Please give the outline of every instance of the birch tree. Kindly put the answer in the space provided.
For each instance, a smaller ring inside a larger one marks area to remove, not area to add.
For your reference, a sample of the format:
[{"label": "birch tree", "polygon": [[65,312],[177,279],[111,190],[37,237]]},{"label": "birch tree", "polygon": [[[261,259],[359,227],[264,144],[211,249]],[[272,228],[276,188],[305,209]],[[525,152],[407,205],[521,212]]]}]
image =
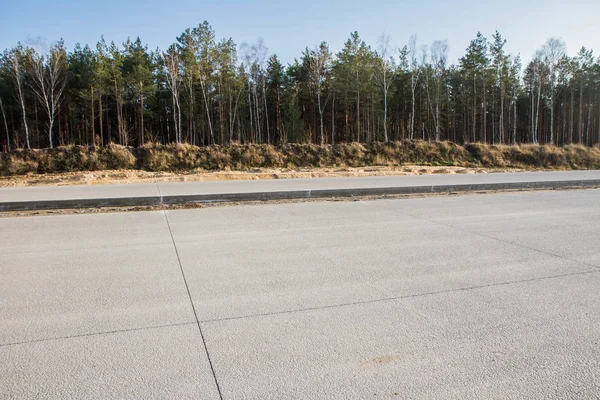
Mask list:
[{"label": "birch tree", "polygon": [[[193,145],[223,144],[238,141],[242,143],[278,143],[297,142],[330,143],[355,141],[392,140],[400,138],[500,143],[539,143],[595,145],[600,142],[600,61],[590,49],[584,48],[574,57],[563,57],[565,44],[550,38],[521,73],[521,61],[506,52],[505,41],[497,31],[490,42],[480,33],[471,42],[456,66],[447,61],[447,43],[440,41],[419,48],[414,34],[403,49],[391,48],[389,36],[382,34],[372,49],[354,31],[337,54],[321,61],[322,48],[307,51],[286,66],[268,51],[261,39],[238,48],[231,38],[218,39],[206,21],[195,28],[185,30],[172,46],[153,52],[139,41],[106,45],[103,39],[94,49],[76,45],[61,64],[68,77],[62,95],[51,95],[50,53],[35,48],[19,46],[3,51],[0,61],[0,144],[4,147],[48,147],[60,144],[107,144],[113,141],[126,145],[141,145],[148,138],[166,143],[190,141]],[[58,97],[58,106],[50,101]]]},{"label": "birch tree", "polygon": [[24,79],[26,71],[26,67],[23,62],[25,56],[23,48],[19,45],[18,47],[9,51],[5,51],[4,54],[3,59],[7,66],[7,69],[13,81],[15,90],[15,96],[19,104],[21,111],[23,125],[25,133],[25,140],[28,149],[31,149],[29,128],[27,120],[27,116],[25,102]]},{"label": "birch tree", "polygon": [[394,76],[395,62],[393,56],[394,51],[391,44],[391,37],[384,32],[378,39],[378,44],[376,53],[377,61],[377,78],[384,97],[384,116],[383,120],[384,132],[384,141],[389,142],[388,131],[388,126],[387,122],[388,118],[388,93],[390,88],[394,81]]},{"label": "birch tree", "polygon": [[411,102],[411,110],[410,117],[409,134],[410,140],[414,140],[415,113],[415,93],[418,82],[419,74],[420,69],[419,68],[417,41],[417,35],[412,35],[409,40],[408,51],[409,51],[410,63],[409,63],[411,79],[411,93],[412,97]]},{"label": "birch tree", "polygon": [[167,51],[163,53],[163,61],[166,68],[167,76],[167,84],[171,92],[172,98],[174,124],[176,135],[176,143],[182,143],[181,128],[181,114],[180,95],[179,91],[182,79],[181,74],[181,58],[176,46],[177,45],[171,45]]},{"label": "birch tree", "polygon": [[324,103],[322,100],[322,91],[325,81],[331,57],[328,46],[325,42],[322,42],[316,50],[311,51],[307,50],[308,71],[310,87],[316,93],[318,110],[320,118],[320,142],[322,146],[325,142],[323,116],[324,109],[329,99],[328,95]]},{"label": "birch tree", "polygon": [[66,53],[61,42],[55,46],[45,55],[33,50],[29,57],[32,81],[32,89],[38,100],[47,114],[48,118],[47,132],[49,143],[49,147],[53,149],[53,129],[57,114],[58,109],[66,83]]},{"label": "birch tree", "polygon": [[266,105],[266,81],[265,66],[268,50],[264,43],[263,39],[259,38],[255,44],[244,43],[241,47],[241,51],[244,62],[243,66],[248,82],[248,102],[250,118],[250,137],[254,128],[256,142],[260,144],[263,140],[263,121],[265,122],[267,135],[267,142],[270,142],[270,137],[268,119],[268,111]]},{"label": "birch tree", "polygon": [[539,53],[548,71],[548,104],[550,111],[550,137],[549,139],[550,143],[554,143],[554,112],[555,86],[557,71],[559,64],[565,55],[566,49],[565,43],[560,40],[555,38],[549,38],[541,49]]},{"label": "birch tree", "polygon": [[531,120],[532,142],[533,144],[537,144],[539,139],[539,129],[538,129],[540,117],[540,108],[542,88],[543,72],[543,66],[540,58],[540,54],[536,53],[534,60],[530,64],[529,70],[531,75],[530,80],[531,110]]},{"label": "birch tree", "polygon": [[519,94],[520,86],[521,62],[520,56],[518,56],[513,59],[510,69],[510,73],[509,80],[511,88],[511,101],[513,116],[512,135],[512,139],[511,143],[516,145],[517,141],[517,123],[518,119],[517,114],[517,103]]},{"label": "birch tree", "polygon": [[266,74],[265,72],[266,68],[265,64],[267,59],[268,52],[268,48],[266,47],[262,38],[259,38],[254,46],[255,62],[255,66],[256,80],[259,81],[260,85],[262,89],[262,94],[264,115],[264,119],[266,127],[267,143],[271,143],[270,134],[269,120],[268,113],[268,109],[266,97]]},{"label": "birch tree", "polygon": [[249,132],[249,138],[251,142],[254,130],[254,111],[252,103],[252,93],[256,91],[254,91],[254,85],[252,71],[252,66],[254,62],[254,58],[251,46],[246,43],[241,44],[240,52],[241,52],[243,61],[241,65],[241,69],[246,78],[247,86],[247,100],[249,120],[250,129]]},{"label": "birch tree", "polygon": [[434,119],[435,123],[435,140],[440,141],[440,105],[444,76],[446,69],[448,46],[447,40],[442,41],[438,40],[433,43],[431,47],[431,57],[434,74],[435,96],[435,115]]},{"label": "birch tree", "polygon": [[588,75],[593,65],[594,59],[592,50],[582,47],[575,58],[576,66],[576,77],[579,84],[579,99],[578,138],[578,143],[583,144],[588,144],[586,139],[584,142],[584,94],[587,94]]},{"label": "birch tree", "polygon": [[7,149],[10,150],[11,148],[10,133],[8,127],[7,121],[6,119],[5,108],[1,96],[0,99],[0,109],[2,116],[4,124],[5,131],[7,142]]}]

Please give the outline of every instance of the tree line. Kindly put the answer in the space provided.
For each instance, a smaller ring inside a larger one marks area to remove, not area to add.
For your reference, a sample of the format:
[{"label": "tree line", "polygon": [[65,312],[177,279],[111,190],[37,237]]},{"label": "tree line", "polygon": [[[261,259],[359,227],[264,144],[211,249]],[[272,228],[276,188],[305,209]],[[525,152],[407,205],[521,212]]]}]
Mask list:
[{"label": "tree line", "polygon": [[521,58],[505,52],[506,41],[498,31],[489,40],[478,32],[456,65],[448,62],[448,41],[440,40],[421,45],[414,34],[403,47],[395,47],[388,35],[382,34],[373,48],[354,31],[337,54],[331,52],[326,42],[305,50],[293,63],[284,66],[275,54],[270,54],[262,40],[238,46],[231,38],[218,39],[207,21],[197,27],[186,29],[167,50],[150,50],[140,39],[128,40],[120,46],[101,39],[94,48],[77,44],[69,53],[62,41],[45,50],[43,46],[19,44],[0,55],[0,113],[3,134],[0,140],[3,149],[51,147],[72,144],[99,146],[115,143],[138,146],[147,142],[186,143],[201,145],[240,143],[273,144],[304,142],[323,144],[401,140],[406,139],[500,144],[537,143],[594,145],[600,143],[600,59],[584,46],[574,58],[567,56],[564,41],[550,38],[523,69]]}]

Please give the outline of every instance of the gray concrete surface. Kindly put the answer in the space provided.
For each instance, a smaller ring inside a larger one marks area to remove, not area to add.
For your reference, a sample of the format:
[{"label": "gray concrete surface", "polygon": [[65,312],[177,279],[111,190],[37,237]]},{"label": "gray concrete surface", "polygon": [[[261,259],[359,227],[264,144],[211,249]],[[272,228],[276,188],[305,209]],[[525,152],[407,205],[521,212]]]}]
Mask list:
[{"label": "gray concrete surface", "polygon": [[196,202],[242,201],[337,197],[460,191],[571,187],[571,186],[594,187],[600,186],[600,171],[558,171],[556,172],[536,172],[448,175],[401,176],[381,177],[302,179],[239,181],[188,182],[121,185],[74,186],[16,188],[0,188],[0,211],[118,206],[142,206]]},{"label": "gray concrete surface", "polygon": [[582,190],[413,199],[244,206],[161,212],[9,218],[0,221],[0,398],[186,398],[215,399],[480,398],[598,398],[600,394],[600,269],[600,190]]},{"label": "gray concrete surface", "polygon": [[14,399],[210,399],[219,398],[202,343],[198,341],[198,329],[195,322],[187,325],[157,327],[149,329],[125,330],[117,332],[42,341],[8,347],[0,347],[0,397]]},{"label": "gray concrete surface", "polygon": [[100,248],[25,253],[0,255],[4,282],[2,296],[18,300],[2,314],[7,326],[0,333],[0,342],[6,343],[39,340],[49,337],[70,336],[158,325],[168,325],[195,322],[186,289],[181,284],[182,278],[172,243],[159,245],[119,247],[110,249]]},{"label": "gray concrete surface", "polygon": [[149,197],[158,196],[159,192],[157,184],[111,184],[107,185],[87,185],[63,186],[14,187],[0,188],[0,197],[1,201],[34,201],[57,200],[71,200],[95,198],[116,198]]}]

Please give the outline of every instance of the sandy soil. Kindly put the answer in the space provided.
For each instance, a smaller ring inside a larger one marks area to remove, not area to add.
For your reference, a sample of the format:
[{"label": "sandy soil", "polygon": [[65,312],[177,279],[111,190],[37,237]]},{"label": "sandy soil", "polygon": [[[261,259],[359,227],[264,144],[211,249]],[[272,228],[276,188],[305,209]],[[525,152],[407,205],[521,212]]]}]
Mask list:
[{"label": "sandy soil", "polygon": [[136,170],[111,170],[87,172],[73,172],[54,174],[33,174],[5,177],[0,177],[0,187],[33,186],[93,185],[99,184],[172,182],[193,181],[238,180],[269,179],[319,178],[334,177],[389,176],[435,174],[462,174],[523,171],[519,169],[494,169],[450,167],[416,166],[384,167],[375,166],[373,167],[351,168],[319,168],[285,169],[256,169],[245,171],[194,171],[173,173],[167,172],[152,172]]}]

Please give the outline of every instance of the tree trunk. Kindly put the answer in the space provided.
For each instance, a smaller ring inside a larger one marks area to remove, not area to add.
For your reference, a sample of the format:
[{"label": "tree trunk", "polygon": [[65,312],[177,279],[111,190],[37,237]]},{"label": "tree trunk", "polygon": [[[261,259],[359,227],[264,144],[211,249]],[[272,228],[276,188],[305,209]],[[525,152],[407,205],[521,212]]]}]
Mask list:
[{"label": "tree trunk", "polygon": [[270,134],[269,121],[267,104],[266,95],[265,79],[262,79],[262,84],[263,100],[265,117],[266,127],[267,139],[267,143],[270,144],[271,142],[270,138]]},{"label": "tree trunk", "polygon": [[476,85],[476,73],[474,73],[473,78],[473,91],[474,89],[473,96],[473,113],[472,128],[473,142],[476,142],[476,128],[477,110],[477,106]]},{"label": "tree trunk", "polygon": [[318,107],[319,111],[320,121],[320,144],[324,146],[324,136],[323,117],[323,111],[321,105],[321,99],[320,88],[317,88]]},{"label": "tree trunk", "polygon": [[253,89],[255,110],[256,131],[257,137],[257,143],[260,144],[262,143],[262,130],[260,112],[259,107],[259,103],[256,85],[255,85]]},{"label": "tree trunk", "polygon": [[40,146],[40,140],[39,125],[38,114],[37,101],[34,101],[34,108],[35,128],[35,140],[36,138],[38,149]]},{"label": "tree trunk", "polygon": [[122,113],[122,109],[121,102],[119,99],[118,92],[118,88],[116,80],[114,82],[115,95],[116,99],[117,117],[118,131],[120,143],[122,145],[127,145],[127,143],[125,143],[126,139],[124,129]]},{"label": "tree trunk", "polygon": [[345,129],[343,141],[344,139],[345,141],[348,136],[349,126],[349,120],[348,101],[348,95],[349,94],[345,93]]},{"label": "tree trunk", "polygon": [[[492,86],[492,96],[493,94],[492,101],[492,116],[491,120],[492,124],[491,137],[491,141],[493,145],[496,144],[497,137],[496,136],[496,124],[495,126],[496,121],[495,106],[496,94],[494,89]],[[499,139],[499,134],[498,137]]]},{"label": "tree trunk", "polygon": [[436,127],[435,125],[436,133],[436,141],[439,141],[440,139],[439,117],[440,115],[439,107],[439,103],[437,100],[436,102],[436,122],[435,120]]},{"label": "tree trunk", "polygon": [[201,87],[207,116],[207,120],[209,127],[209,132],[211,141],[214,145],[215,142],[214,139],[214,135],[213,131],[212,124],[209,107],[205,88],[205,84],[203,80],[201,80]]},{"label": "tree trunk", "polygon": [[[233,115],[231,119],[230,126],[230,142],[231,144],[233,138],[235,126],[236,117],[239,101],[240,96],[241,98],[241,90],[240,90],[236,98],[235,104],[233,110]],[[238,142],[241,142],[241,125],[242,124],[238,123]],[[231,114],[231,109],[230,112]]]},{"label": "tree trunk", "polygon": [[100,137],[100,146],[104,145],[103,124],[103,119],[102,100],[102,94],[100,91],[99,96],[99,104],[98,108],[99,114],[99,119]]},{"label": "tree trunk", "polygon": [[415,89],[416,85],[414,82],[414,71],[411,77],[412,104],[411,116],[410,127],[410,140],[414,140],[414,132],[415,112]]},{"label": "tree trunk", "polygon": [[187,142],[193,144],[194,136],[194,126],[193,122],[194,118],[194,106],[195,104],[193,90],[193,84],[188,82],[188,97],[189,101],[188,108],[188,126],[187,130],[188,135]]},{"label": "tree trunk", "polygon": [[515,98],[513,106],[514,107],[513,114],[513,144],[516,144],[517,142],[517,103],[516,98]]},{"label": "tree trunk", "polygon": [[[177,108],[176,101],[176,97],[177,89],[172,84],[171,90],[172,98],[173,114],[173,118],[175,133],[175,141],[176,143],[180,143],[180,137],[178,125]],[[168,126],[168,119],[167,121],[167,128]]]},{"label": "tree trunk", "polygon": [[562,114],[562,145],[563,147],[566,143],[567,139],[567,111],[565,106],[561,104]]},{"label": "tree trunk", "polygon": [[281,121],[280,101],[280,96],[279,87],[277,87],[276,90],[276,126],[277,142],[280,143],[282,142]]},{"label": "tree trunk", "polygon": [[590,134],[591,116],[592,110],[591,97],[590,99],[590,103],[588,107],[588,114],[586,132],[586,145],[589,146],[590,146]]},{"label": "tree trunk", "polygon": [[331,121],[332,125],[331,132],[331,143],[332,147],[335,143],[335,139],[334,141],[335,135],[335,89],[333,92],[332,111]]},{"label": "tree trunk", "polygon": [[482,130],[483,142],[487,144],[487,131],[486,133],[487,125],[487,109],[486,94],[485,77],[484,75],[483,84],[483,90],[482,117]]},{"label": "tree trunk", "polygon": [[4,106],[2,102],[2,100],[0,97],[0,110],[2,114],[6,134],[7,144],[7,150],[10,151],[11,147],[10,138],[10,134],[8,128]]},{"label": "tree trunk", "polygon": [[112,140],[111,129],[112,126],[109,112],[110,108],[107,108],[106,117],[107,136],[107,144],[110,144]]},{"label": "tree trunk", "polygon": [[571,89],[570,104],[569,112],[570,112],[569,133],[569,144],[573,144],[573,138],[574,118],[574,91],[575,90]]},{"label": "tree trunk", "polygon": [[26,140],[27,148],[31,150],[30,139],[29,130],[27,122],[25,105],[23,96],[21,92],[21,89],[19,89],[19,96],[22,110],[24,127],[25,127]]},{"label": "tree trunk", "polygon": [[248,101],[250,120],[250,133],[249,131],[250,142],[252,142],[253,128],[253,111],[251,99],[251,89],[249,84],[248,91]]},{"label": "tree trunk", "polygon": [[31,150],[29,129],[27,121],[26,113],[25,100],[23,90],[23,84],[20,69],[15,60],[14,71],[15,76],[18,98],[20,103],[22,114],[23,120],[23,124],[25,129],[25,133],[27,148]]},{"label": "tree trunk", "polygon": [[357,130],[356,143],[360,143],[361,126],[360,119],[360,88],[359,83],[358,70],[356,74],[357,80],[357,107],[356,105],[357,113]]},{"label": "tree trunk", "polygon": [[579,110],[579,122],[578,131],[579,139],[578,143],[581,144],[583,143],[583,79],[580,79],[580,89]]},{"label": "tree trunk", "polygon": [[95,142],[95,116],[94,95],[94,89],[93,84],[90,89],[91,95],[91,144],[92,148],[96,149]]},{"label": "tree trunk", "polygon": [[49,128],[48,130],[49,146],[51,150],[53,147],[53,139],[52,134],[54,122],[54,116],[52,115],[49,119]]},{"label": "tree trunk", "polygon": [[219,129],[220,142],[222,145],[224,141],[225,129],[224,123],[223,100],[223,82],[222,73],[219,73],[218,89],[219,95],[218,99],[219,109],[219,124],[220,128]]},{"label": "tree trunk", "polygon": [[553,128],[554,122],[554,94],[553,81],[551,78],[550,87],[550,140],[550,144],[554,144],[554,132]]},{"label": "tree trunk", "polygon": [[600,143],[600,97],[599,95],[598,112],[598,131],[597,142],[595,143]]},{"label": "tree trunk", "polygon": [[384,125],[384,141],[386,142],[390,141],[388,140],[387,119],[387,110],[388,106],[387,101],[387,91],[388,93],[387,84],[387,76],[384,72]]},{"label": "tree trunk", "polygon": [[145,141],[144,134],[144,125],[143,104],[143,82],[140,81],[140,127],[141,125],[140,132],[140,145],[144,145]]},{"label": "tree trunk", "polygon": [[501,94],[500,105],[500,112],[499,127],[500,143],[502,144],[504,141],[504,96],[503,85],[501,82],[501,86],[500,90],[501,90],[500,96]]},{"label": "tree trunk", "polygon": [[538,143],[538,134],[539,114],[540,109],[541,91],[541,76],[538,83],[537,103],[536,107],[535,126],[534,135],[535,135],[534,139],[534,143]]},{"label": "tree trunk", "polygon": [[531,116],[530,120],[531,140],[533,144],[535,141],[535,97],[533,84],[532,84],[530,89],[531,101]]},{"label": "tree trunk", "polygon": [[182,133],[182,120],[181,105],[181,101],[178,93],[176,100],[178,121],[177,130],[179,138],[178,139],[180,144],[183,140]]}]

